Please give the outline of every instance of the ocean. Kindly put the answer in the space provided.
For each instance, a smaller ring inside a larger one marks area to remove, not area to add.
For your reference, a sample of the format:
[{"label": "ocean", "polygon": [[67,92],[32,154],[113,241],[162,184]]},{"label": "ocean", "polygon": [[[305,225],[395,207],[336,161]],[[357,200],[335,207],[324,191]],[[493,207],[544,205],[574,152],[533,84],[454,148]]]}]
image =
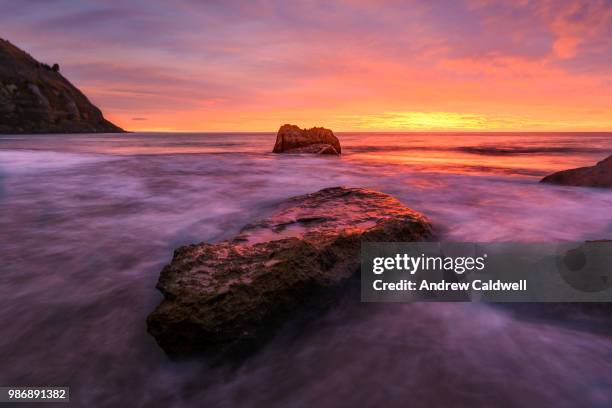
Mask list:
[{"label": "ocean", "polygon": [[612,133],[338,133],[343,151],[341,158],[271,154],[275,133],[132,133],[79,135],[0,135],[0,385],[70,385],[72,406],[246,407],[265,404],[278,407],[479,405],[502,406],[540,405],[604,407],[612,405],[612,326],[579,308],[561,317],[542,314],[538,308],[515,308],[478,304],[363,304],[349,294],[331,310],[299,330],[289,322],[261,351],[240,364],[212,366],[198,359],[172,363],[146,332],[145,318],[162,299],[155,287],[160,269],[170,260],[174,247],[190,243],[219,241],[235,235],[242,226],[269,213],[281,199],[333,186],[366,187],[386,192],[429,217],[441,239],[459,241],[506,241],[539,242],[612,238],[612,190],[544,185],[537,183],[542,176],[563,169],[590,165],[612,154]]}]

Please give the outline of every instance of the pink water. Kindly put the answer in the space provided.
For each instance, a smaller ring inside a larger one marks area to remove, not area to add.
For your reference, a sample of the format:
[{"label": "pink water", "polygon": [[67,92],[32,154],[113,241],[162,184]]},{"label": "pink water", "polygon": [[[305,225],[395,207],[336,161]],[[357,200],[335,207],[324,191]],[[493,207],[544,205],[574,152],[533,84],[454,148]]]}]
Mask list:
[{"label": "pink water", "polygon": [[612,191],[539,185],[537,181],[548,172],[595,163],[612,153],[612,134],[339,134],[344,150],[341,158],[272,155],[273,134],[164,134],[0,136],[0,385],[71,385],[73,406],[221,406],[408,406],[610,406],[612,402],[612,326],[578,310],[566,320],[535,318],[528,312],[513,313],[505,308],[465,304],[359,304],[351,292],[332,310],[302,330],[288,325],[262,350],[239,366],[210,367],[203,361],[169,362],[145,330],[145,317],[161,299],[154,287],[160,270],[177,245],[228,238],[251,220],[265,215],[280,199],[336,185],[367,187],[393,194],[407,205],[428,215],[444,239],[487,241],[538,241],[612,238]]}]

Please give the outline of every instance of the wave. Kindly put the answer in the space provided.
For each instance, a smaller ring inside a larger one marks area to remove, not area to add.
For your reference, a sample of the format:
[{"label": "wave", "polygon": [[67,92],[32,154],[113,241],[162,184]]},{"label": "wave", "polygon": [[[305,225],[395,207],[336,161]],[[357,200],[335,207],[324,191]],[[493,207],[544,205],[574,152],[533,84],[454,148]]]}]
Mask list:
[{"label": "wave", "polygon": [[360,146],[349,146],[345,150],[349,153],[395,152],[408,151],[433,151],[456,152],[461,152],[482,155],[491,155],[496,156],[505,155],[546,154],[569,153],[590,153],[607,152],[607,149],[579,147],[569,147],[565,146],[547,147],[543,146],[539,147],[506,147],[484,146],[461,146],[457,147],[437,146],[433,145],[427,146],[385,146],[364,145]]},{"label": "wave", "polygon": [[500,147],[478,146],[463,146],[455,149],[455,150],[474,154],[487,155],[511,155],[534,154],[545,154],[568,153],[594,153],[602,151],[602,149],[595,148],[573,147]]}]

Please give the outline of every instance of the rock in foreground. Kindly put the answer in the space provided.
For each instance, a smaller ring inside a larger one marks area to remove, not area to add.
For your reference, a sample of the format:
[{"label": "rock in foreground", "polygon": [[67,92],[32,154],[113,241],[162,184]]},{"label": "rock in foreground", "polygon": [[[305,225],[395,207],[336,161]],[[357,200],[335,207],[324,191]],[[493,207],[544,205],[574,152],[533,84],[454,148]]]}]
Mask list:
[{"label": "rock in foreground", "polygon": [[28,54],[7,41],[0,39],[0,133],[83,133],[106,132],[123,132],[123,130],[105,119],[100,110],[89,101],[86,96],[61,75],[57,64],[51,66],[38,62]]},{"label": "rock in foreground", "polygon": [[302,129],[295,125],[285,124],[278,131],[275,145],[273,149],[273,153],[304,153],[327,154],[339,155],[341,152],[340,142],[330,129],[319,127],[314,127],[310,129]]},{"label": "rock in foreground", "polygon": [[607,158],[590,167],[584,167],[560,171],[547,176],[542,179],[541,182],[548,183],[571,186],[576,186],[610,188],[612,187],[612,155]]},{"label": "rock in foreground", "polygon": [[214,244],[203,243],[177,248],[171,262],[162,270],[157,286],[164,296],[164,300],[148,318],[148,329],[168,355],[176,357],[192,354],[240,355],[249,352],[272,334],[273,330],[299,311],[316,310],[330,304],[337,293],[359,269],[361,241],[414,241],[431,239],[432,234],[430,225],[424,216],[408,208],[391,196],[366,189],[334,187],[311,194],[295,197],[282,202],[270,217],[246,227],[232,240]]}]

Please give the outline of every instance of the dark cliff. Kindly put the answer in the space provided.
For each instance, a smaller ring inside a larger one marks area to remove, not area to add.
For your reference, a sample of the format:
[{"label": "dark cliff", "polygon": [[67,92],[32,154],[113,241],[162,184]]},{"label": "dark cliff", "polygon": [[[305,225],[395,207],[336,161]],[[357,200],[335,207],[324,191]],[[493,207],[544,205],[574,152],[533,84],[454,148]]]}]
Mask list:
[{"label": "dark cliff", "polygon": [[0,39],[0,133],[76,133],[123,132],[123,130],[105,119],[100,110],[89,101],[86,96],[61,75],[57,64],[51,66],[39,62],[22,50],[5,40]]}]

